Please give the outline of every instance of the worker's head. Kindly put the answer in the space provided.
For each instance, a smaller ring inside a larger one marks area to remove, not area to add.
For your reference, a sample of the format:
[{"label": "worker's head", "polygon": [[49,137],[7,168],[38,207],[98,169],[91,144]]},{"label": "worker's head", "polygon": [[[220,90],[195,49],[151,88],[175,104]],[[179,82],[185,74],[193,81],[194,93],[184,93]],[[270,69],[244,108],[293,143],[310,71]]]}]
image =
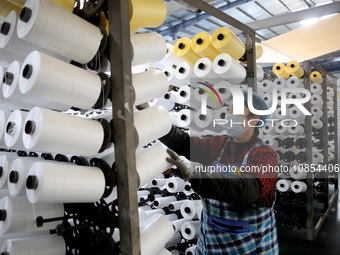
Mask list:
[{"label": "worker's head", "polygon": [[[250,139],[253,135],[257,136],[259,133],[259,128],[262,128],[266,123],[270,116],[271,115],[256,115],[251,112],[248,107],[248,91],[244,89],[242,92],[244,96],[244,115],[233,115],[233,99],[232,95],[228,98],[229,104],[229,114],[225,115],[228,122],[225,128],[228,134],[235,139],[240,140],[246,140]],[[252,99],[253,107],[257,110],[267,110],[268,108],[263,98],[258,94],[252,91]],[[241,123],[243,124],[236,124]]]}]

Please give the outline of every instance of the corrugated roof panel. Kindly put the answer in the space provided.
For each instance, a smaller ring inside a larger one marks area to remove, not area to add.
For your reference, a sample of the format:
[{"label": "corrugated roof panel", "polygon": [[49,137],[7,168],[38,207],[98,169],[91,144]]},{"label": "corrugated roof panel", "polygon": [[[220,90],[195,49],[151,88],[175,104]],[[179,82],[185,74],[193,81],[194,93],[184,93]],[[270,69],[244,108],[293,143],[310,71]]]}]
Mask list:
[{"label": "corrugated roof panel", "polygon": [[281,0],[281,2],[287,6],[290,10],[290,11],[294,12],[302,10],[307,8],[307,6],[304,2],[303,0],[298,0],[300,1],[294,0]]},{"label": "corrugated roof panel", "polygon": [[197,23],[196,24],[206,29],[203,31],[207,31],[216,30],[218,27],[212,23],[208,22],[210,21],[203,20]]},{"label": "corrugated roof panel", "polygon": [[274,15],[279,15],[284,13],[288,13],[289,12],[285,6],[281,4],[278,0],[270,0],[268,1],[259,1],[259,2],[264,8],[268,10]]},{"label": "corrugated roof panel", "polygon": [[[241,9],[245,12],[249,14],[249,15],[253,17],[257,20],[273,17],[265,11],[265,10],[255,3],[257,1],[252,1],[254,2],[250,2],[241,6],[240,9]],[[261,1],[259,1],[259,2],[262,6]]]},{"label": "corrugated roof panel", "polygon": [[262,29],[264,30],[259,30],[255,32],[262,36],[266,38],[267,39],[269,39],[277,36],[276,34],[267,29]]},{"label": "corrugated roof panel", "polygon": [[279,26],[275,27],[270,28],[275,32],[279,34],[283,34],[290,31],[290,30],[285,27],[285,26]]}]

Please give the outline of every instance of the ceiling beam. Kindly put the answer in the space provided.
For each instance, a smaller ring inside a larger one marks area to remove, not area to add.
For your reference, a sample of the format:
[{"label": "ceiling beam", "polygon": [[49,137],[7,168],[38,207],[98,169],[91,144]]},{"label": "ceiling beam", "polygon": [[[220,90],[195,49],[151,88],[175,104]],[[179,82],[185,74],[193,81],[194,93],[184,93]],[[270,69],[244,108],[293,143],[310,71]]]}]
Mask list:
[{"label": "ceiling beam", "polygon": [[[211,16],[209,13],[204,12],[201,14],[199,14],[194,17],[188,19],[183,21],[178,24],[174,24],[173,26],[163,30],[157,31],[159,33],[164,36],[179,32],[183,29],[184,29],[194,24]],[[231,8],[233,8],[249,2],[254,1],[255,0],[237,0],[233,2],[229,2],[217,8],[221,11],[225,11]]]},{"label": "ceiling beam", "polygon": [[[298,22],[307,19],[320,17],[331,14],[340,13],[340,2],[336,2],[321,6],[308,9],[300,11],[294,12],[288,14],[278,15],[274,17],[256,21],[245,24],[247,25],[255,30],[259,30],[278,26]],[[243,32],[237,29],[233,28],[231,29],[236,35]]]}]

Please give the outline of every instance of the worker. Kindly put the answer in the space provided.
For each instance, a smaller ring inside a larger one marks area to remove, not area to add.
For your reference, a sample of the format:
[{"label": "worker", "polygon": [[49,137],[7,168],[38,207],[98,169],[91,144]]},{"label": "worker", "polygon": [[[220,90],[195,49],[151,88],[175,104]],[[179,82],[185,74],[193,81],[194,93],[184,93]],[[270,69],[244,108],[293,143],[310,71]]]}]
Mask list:
[{"label": "worker", "polygon": [[[174,125],[169,133],[160,139],[169,148],[168,152],[170,156],[167,160],[178,168],[171,170],[173,174],[182,178],[186,181],[190,181],[192,189],[201,196],[203,207],[201,219],[202,222],[198,239],[196,254],[278,254],[279,250],[278,244],[276,223],[273,208],[275,197],[275,187],[277,179],[277,174],[276,170],[267,171],[270,166],[274,168],[278,166],[278,161],[276,152],[259,138],[259,126],[263,127],[269,118],[268,114],[259,116],[252,114],[248,108],[248,90],[242,90],[244,97],[244,115],[232,115],[232,95],[229,99],[230,108],[225,118],[228,122],[224,127],[227,135],[207,137],[192,137]],[[258,110],[267,110],[268,107],[262,97],[256,93],[252,91],[253,107]],[[198,162],[209,169],[214,171],[197,171],[197,167],[191,169],[188,163],[180,158],[178,154],[194,162]],[[220,172],[216,170],[222,166],[240,170],[236,171]],[[242,166],[253,166],[255,170],[251,172],[242,171]],[[231,121],[235,124],[230,125]]]}]

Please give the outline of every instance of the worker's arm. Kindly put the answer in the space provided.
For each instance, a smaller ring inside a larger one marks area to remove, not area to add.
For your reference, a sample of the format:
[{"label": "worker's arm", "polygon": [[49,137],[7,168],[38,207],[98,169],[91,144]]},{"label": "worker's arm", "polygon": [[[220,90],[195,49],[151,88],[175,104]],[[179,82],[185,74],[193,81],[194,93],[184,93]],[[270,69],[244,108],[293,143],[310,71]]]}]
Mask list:
[{"label": "worker's arm", "polygon": [[191,186],[194,191],[198,193],[201,197],[213,199],[225,202],[233,203],[237,204],[242,205],[248,204],[255,201],[258,197],[260,193],[260,185],[256,178],[254,178],[250,175],[244,174],[237,175],[233,174],[219,173],[214,173],[194,172],[194,174],[190,180]]},{"label": "worker's arm", "polygon": [[200,137],[191,137],[185,132],[179,128],[173,125],[169,133],[161,138],[159,140],[163,143],[169,148],[174,151],[179,155],[184,156],[189,160],[203,164],[211,163],[211,158],[216,156],[220,151],[226,140],[226,138],[221,139],[221,136],[207,137],[202,138]]}]

